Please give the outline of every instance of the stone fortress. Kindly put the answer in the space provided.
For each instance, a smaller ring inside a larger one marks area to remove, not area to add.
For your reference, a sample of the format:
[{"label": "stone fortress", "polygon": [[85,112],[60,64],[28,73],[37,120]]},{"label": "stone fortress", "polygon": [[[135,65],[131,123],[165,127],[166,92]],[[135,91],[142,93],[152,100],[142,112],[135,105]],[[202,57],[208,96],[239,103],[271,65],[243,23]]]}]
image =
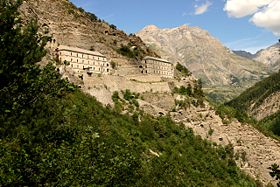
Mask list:
[{"label": "stone fortress", "polygon": [[174,76],[174,70],[173,63],[163,59],[152,57],[147,56],[147,57],[144,58],[139,67],[141,71],[142,74],[153,74],[158,75],[162,77],[169,78],[173,78]]},{"label": "stone fortress", "polygon": [[[97,74],[105,74],[103,75],[113,74],[113,69],[110,60],[107,59],[106,56],[96,51],[92,51],[79,48],[62,45],[58,45],[60,46],[55,47],[55,51],[57,59],[62,63],[66,61],[71,69],[76,73],[80,74],[87,73],[88,75]],[[174,78],[174,65],[173,63],[163,59],[147,56],[139,63],[139,73],[145,75],[152,75],[165,78]]]},{"label": "stone fortress", "polygon": [[80,48],[61,45],[59,45],[56,49],[56,53],[58,58],[60,62],[65,62],[65,61],[69,63],[70,67],[74,72],[79,73],[83,73],[86,71],[88,75],[95,74],[109,74],[112,70],[110,62],[108,62],[107,58],[102,54],[98,52],[94,51],[86,50]]}]

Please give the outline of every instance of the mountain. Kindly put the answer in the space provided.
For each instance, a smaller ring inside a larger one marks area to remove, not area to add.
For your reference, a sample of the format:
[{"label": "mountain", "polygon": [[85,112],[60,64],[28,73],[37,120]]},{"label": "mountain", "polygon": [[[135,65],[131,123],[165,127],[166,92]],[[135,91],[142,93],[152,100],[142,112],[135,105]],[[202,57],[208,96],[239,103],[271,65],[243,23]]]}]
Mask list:
[{"label": "mountain", "polygon": [[265,49],[258,51],[255,55],[254,60],[262,63],[267,66],[268,66],[269,69],[274,72],[279,71],[280,67],[280,43],[277,43]]},{"label": "mountain", "polygon": [[233,53],[227,48],[222,45],[217,39],[210,35],[207,31],[203,30],[198,27],[190,27],[186,25],[183,25],[179,27],[167,29],[161,29],[151,24],[135,34],[141,37],[144,42],[152,49],[154,50],[163,57],[176,62],[180,62],[186,66],[196,77],[202,79],[206,90],[213,97],[219,97],[223,99],[228,99],[238,95],[243,90],[247,88],[263,78],[267,75],[265,66],[248,59],[239,56]]},{"label": "mountain", "polygon": [[270,76],[259,82],[244,92],[238,97],[234,99],[226,104],[234,108],[239,111],[244,112],[248,115],[256,119],[255,125],[266,133],[273,133],[273,135],[277,135],[279,140],[280,132],[280,72],[273,74]]},{"label": "mountain", "polygon": [[241,50],[232,51],[234,52],[234,53],[240,56],[245,58],[252,59],[256,56],[255,55],[249,52]]},{"label": "mountain", "polygon": [[156,54],[149,50],[139,37],[132,35],[128,35],[124,32],[117,29],[115,25],[110,24],[97,18],[93,13],[86,12],[82,8],[78,8],[70,2],[66,0],[29,0],[24,2],[20,8],[21,16],[24,20],[36,19],[43,32],[48,31],[57,44],[68,45],[85,49],[98,51],[105,55],[109,58],[114,60],[117,63],[130,63],[131,59],[125,57],[125,55],[119,53],[119,49],[126,47],[136,49],[135,58],[139,59],[147,55],[153,56],[157,56]]},{"label": "mountain", "polygon": [[230,101],[228,104],[239,110],[244,111],[258,120],[261,120],[265,118],[273,115],[280,111],[280,72],[276,73],[275,73],[261,81],[256,84],[244,92],[238,97]]}]

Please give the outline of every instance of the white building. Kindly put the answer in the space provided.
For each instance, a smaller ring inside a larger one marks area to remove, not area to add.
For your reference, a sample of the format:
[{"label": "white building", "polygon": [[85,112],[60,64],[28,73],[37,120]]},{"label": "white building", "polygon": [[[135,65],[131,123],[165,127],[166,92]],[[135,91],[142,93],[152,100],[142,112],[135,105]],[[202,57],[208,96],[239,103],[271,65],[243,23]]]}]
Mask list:
[{"label": "white building", "polygon": [[174,67],[173,63],[163,59],[152,57],[146,56],[142,61],[140,66],[139,67],[142,74],[147,74],[158,75],[161,77],[169,78],[173,78],[174,76]]},{"label": "white building", "polygon": [[100,53],[95,51],[91,51],[75,47],[65,46],[60,44],[56,50],[58,57],[61,62],[67,61],[70,65],[69,65],[74,71],[78,73],[83,73],[85,70],[87,73],[94,74],[109,74],[112,70],[111,66],[107,59],[104,55]]}]

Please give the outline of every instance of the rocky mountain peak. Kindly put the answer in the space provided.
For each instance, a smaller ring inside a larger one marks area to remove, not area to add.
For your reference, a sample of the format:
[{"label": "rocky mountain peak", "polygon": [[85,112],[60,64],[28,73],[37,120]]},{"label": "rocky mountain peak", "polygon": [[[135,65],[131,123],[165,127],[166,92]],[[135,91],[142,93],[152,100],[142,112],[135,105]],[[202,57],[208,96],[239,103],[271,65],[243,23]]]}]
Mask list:
[{"label": "rocky mountain peak", "polygon": [[277,43],[265,49],[258,51],[255,55],[254,60],[262,63],[267,66],[270,70],[275,72],[279,70],[280,66],[280,43]]},{"label": "rocky mountain peak", "polygon": [[261,64],[234,54],[217,39],[210,35],[209,32],[198,27],[192,27],[185,25],[183,25],[175,28],[151,30],[147,33],[145,28],[136,34],[149,46],[163,57],[172,61],[180,62],[186,66],[197,78],[201,78],[204,84],[209,91],[212,92],[214,87],[215,92],[220,91],[230,97],[239,94],[237,93],[246,88],[262,78],[264,76],[266,76],[266,70],[265,66]]},{"label": "rocky mountain peak", "polygon": [[159,29],[156,25],[150,25],[146,26],[143,30],[148,31],[153,31]]}]

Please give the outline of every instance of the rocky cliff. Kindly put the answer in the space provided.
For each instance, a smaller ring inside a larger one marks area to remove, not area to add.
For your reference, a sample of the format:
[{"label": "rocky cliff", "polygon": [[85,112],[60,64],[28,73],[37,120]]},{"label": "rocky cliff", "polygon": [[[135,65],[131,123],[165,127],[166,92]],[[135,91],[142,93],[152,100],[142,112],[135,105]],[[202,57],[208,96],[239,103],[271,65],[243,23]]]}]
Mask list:
[{"label": "rocky cliff", "polygon": [[122,31],[117,29],[116,27],[98,19],[94,14],[86,12],[81,8],[77,8],[71,3],[66,0],[29,0],[24,2],[20,9],[23,19],[27,20],[34,19],[38,20],[38,23],[43,32],[48,31],[49,33],[58,44],[68,45],[101,52],[118,63],[129,63],[134,60],[127,58],[119,53],[118,50],[122,47],[133,48],[137,53],[135,56],[136,59],[140,59],[146,55],[156,56],[156,54],[150,51],[142,41],[140,38],[134,35],[128,35]]},{"label": "rocky cliff", "polygon": [[280,67],[280,43],[277,43],[265,49],[261,50],[255,54],[254,60],[262,63],[266,65],[271,71],[275,72],[279,71]]},{"label": "rocky cliff", "polygon": [[239,56],[233,53],[225,47],[215,38],[208,33],[208,32],[197,27],[191,27],[184,25],[176,28],[166,29],[161,29],[153,25],[149,25],[135,35],[140,36],[144,42],[153,49],[157,51],[160,55],[172,61],[178,61],[185,65],[197,78],[201,78],[208,92],[213,92],[213,90],[220,92],[225,98],[230,98],[236,95],[249,86],[266,76],[266,69],[264,65]]}]

